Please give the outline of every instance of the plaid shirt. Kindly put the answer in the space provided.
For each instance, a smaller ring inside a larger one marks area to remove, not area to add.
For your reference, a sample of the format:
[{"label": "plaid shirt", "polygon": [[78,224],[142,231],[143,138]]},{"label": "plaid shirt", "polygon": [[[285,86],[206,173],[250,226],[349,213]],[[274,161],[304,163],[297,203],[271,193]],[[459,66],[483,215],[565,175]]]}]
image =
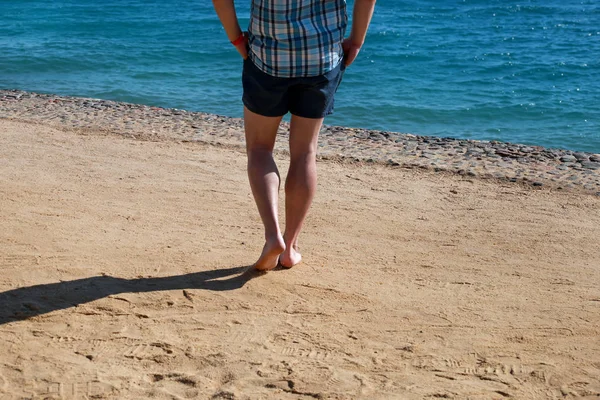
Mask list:
[{"label": "plaid shirt", "polygon": [[252,0],[251,13],[249,28],[249,58],[258,68],[269,75],[286,78],[318,76],[334,69],[341,61],[343,57],[342,43],[347,25],[346,0]]}]

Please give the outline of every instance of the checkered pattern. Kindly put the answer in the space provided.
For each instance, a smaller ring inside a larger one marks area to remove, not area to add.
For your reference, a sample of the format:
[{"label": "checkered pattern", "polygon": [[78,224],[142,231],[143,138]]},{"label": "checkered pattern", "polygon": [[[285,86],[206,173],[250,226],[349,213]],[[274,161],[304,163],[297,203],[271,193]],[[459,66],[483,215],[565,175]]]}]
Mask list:
[{"label": "checkered pattern", "polygon": [[289,78],[296,77],[308,77],[321,75],[334,69],[343,58],[342,43],[348,21],[345,0],[252,0],[249,34],[250,59],[259,69],[272,76]]}]

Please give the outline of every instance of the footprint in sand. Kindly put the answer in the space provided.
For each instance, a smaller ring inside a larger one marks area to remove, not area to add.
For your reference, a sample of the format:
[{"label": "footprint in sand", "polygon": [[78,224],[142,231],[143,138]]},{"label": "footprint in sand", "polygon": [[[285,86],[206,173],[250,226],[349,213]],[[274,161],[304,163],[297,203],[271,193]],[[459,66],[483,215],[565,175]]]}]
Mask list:
[{"label": "footprint in sand", "polygon": [[153,388],[167,394],[173,398],[200,398],[200,391],[215,390],[222,384],[222,379],[207,379],[204,374],[195,374],[177,373],[157,373],[148,375],[146,380],[151,383]]},{"label": "footprint in sand", "polygon": [[28,265],[37,265],[39,260],[36,256],[32,255],[2,255],[0,258],[0,266],[5,267],[14,267]]},{"label": "footprint in sand", "polygon": [[67,343],[76,342],[81,340],[81,338],[74,337],[70,336],[52,336],[52,341],[58,343]]},{"label": "footprint in sand", "polygon": [[302,358],[307,358],[317,360],[328,360],[331,356],[331,352],[321,349],[309,348],[289,347],[285,347],[280,350],[280,354],[287,357]]},{"label": "footprint in sand", "polygon": [[171,345],[166,343],[156,342],[154,343],[143,343],[128,347],[126,351],[123,353],[124,357],[138,360],[142,360],[147,359],[154,360],[160,356],[173,356],[174,351]]},{"label": "footprint in sand", "polygon": [[373,385],[365,376],[356,372],[334,367],[325,367],[317,368],[307,366],[301,370],[295,371],[293,378],[293,386],[301,391],[326,392],[332,395],[339,395],[344,394],[343,398],[356,398],[357,395],[364,396],[371,392]]},{"label": "footprint in sand", "polygon": [[78,346],[75,352],[84,356],[91,360],[96,360],[112,350],[112,346],[110,346],[108,341],[104,339],[92,339],[85,342]]}]

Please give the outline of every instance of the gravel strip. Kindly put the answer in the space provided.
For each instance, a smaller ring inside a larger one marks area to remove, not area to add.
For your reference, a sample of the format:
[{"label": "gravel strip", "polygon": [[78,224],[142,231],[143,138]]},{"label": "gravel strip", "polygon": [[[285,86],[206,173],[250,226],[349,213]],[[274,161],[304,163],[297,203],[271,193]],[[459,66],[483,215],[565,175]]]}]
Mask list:
[{"label": "gravel strip", "polygon": [[[581,191],[600,196],[600,154],[596,154],[492,141],[463,140],[332,126],[323,126],[319,142],[319,156],[323,159],[336,159],[372,163],[382,163],[395,167],[427,169],[486,179],[496,179],[527,184],[536,187]],[[62,127],[109,132],[147,140],[172,140],[243,146],[244,142],[242,119],[176,109],[168,109],[97,99],[70,97],[11,90],[0,90],[0,118],[39,122]],[[287,148],[287,123],[282,123],[277,140],[277,148]]]}]

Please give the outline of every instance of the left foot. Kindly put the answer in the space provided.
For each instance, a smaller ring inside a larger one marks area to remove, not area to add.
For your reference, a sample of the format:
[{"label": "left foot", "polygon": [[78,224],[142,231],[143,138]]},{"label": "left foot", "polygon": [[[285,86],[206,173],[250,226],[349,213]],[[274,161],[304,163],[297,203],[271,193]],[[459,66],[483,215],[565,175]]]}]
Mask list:
[{"label": "left foot", "polygon": [[280,255],[286,250],[285,246],[282,236],[277,238],[266,242],[263,248],[261,255],[258,260],[254,265],[254,269],[261,271],[268,271],[273,269],[277,266]]},{"label": "left foot", "polygon": [[289,248],[284,251],[279,258],[281,266],[288,269],[300,263],[302,258],[301,254],[298,252],[295,246],[289,246]]}]

